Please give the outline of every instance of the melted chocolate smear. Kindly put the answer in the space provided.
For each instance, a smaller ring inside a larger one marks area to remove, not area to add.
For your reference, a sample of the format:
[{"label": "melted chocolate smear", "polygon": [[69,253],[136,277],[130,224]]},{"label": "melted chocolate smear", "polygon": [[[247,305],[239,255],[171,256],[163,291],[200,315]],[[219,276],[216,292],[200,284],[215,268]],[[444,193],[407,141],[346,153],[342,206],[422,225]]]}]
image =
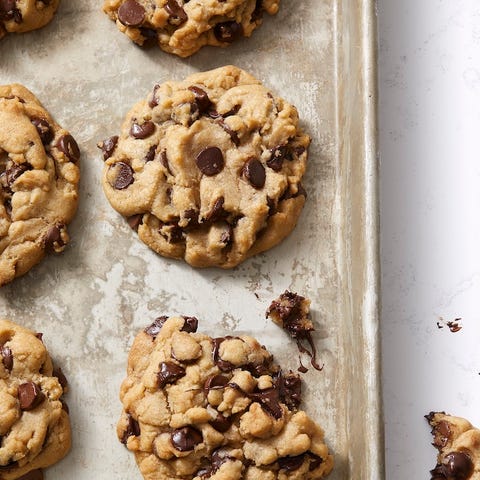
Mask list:
[{"label": "melted chocolate smear", "polygon": [[189,426],[188,426],[172,431],[171,436],[171,441],[174,447],[178,450],[182,452],[188,451],[192,451],[197,445],[203,442],[203,437],[201,432],[194,428]]},{"label": "melted chocolate smear", "polygon": [[208,378],[207,379],[204,384],[204,390],[206,396],[210,390],[218,390],[223,389],[228,385],[229,381],[229,380],[226,376],[218,374],[219,375],[213,375]]},{"label": "melted chocolate smear", "polygon": [[186,372],[184,368],[172,362],[161,362],[159,366],[160,370],[157,374],[157,384],[159,388],[164,388],[168,384],[174,383],[179,379],[185,376]]},{"label": "melted chocolate smear", "polygon": [[[310,358],[310,362],[313,368],[314,368],[318,371],[322,371],[324,367],[324,363],[320,366],[317,361],[317,353],[316,348],[311,335],[311,331],[306,331],[302,337],[303,338],[297,338],[297,346],[300,352],[307,354]],[[302,344],[302,340],[306,340],[311,348],[309,349]]]},{"label": "melted chocolate smear", "polygon": [[219,348],[222,342],[228,339],[233,339],[237,337],[226,336],[228,337],[221,337],[212,339],[213,346],[212,350],[213,360],[220,370],[224,372],[230,372],[237,367],[231,363],[227,361],[222,360],[219,354]]},{"label": "melted chocolate smear", "polygon": [[122,443],[126,445],[127,441],[130,436],[140,436],[140,427],[138,422],[129,414],[126,416],[128,417],[128,421],[127,426],[124,432],[122,437],[121,442]]},{"label": "melted chocolate smear", "polygon": [[100,144],[99,143],[99,148],[102,150],[103,154],[104,161],[105,161],[112,156],[117,145],[119,137],[117,136],[113,136],[106,139]]},{"label": "melted chocolate smear", "polygon": [[164,324],[168,319],[168,317],[166,316],[161,316],[157,318],[156,318],[153,323],[144,329],[145,333],[152,337],[152,340],[156,340],[155,339],[159,333]]},{"label": "melted chocolate smear", "polygon": [[299,355],[299,363],[300,365],[297,370],[298,371],[301,373],[306,373],[308,372],[308,368],[306,368],[303,364],[301,360],[301,358]]},{"label": "melted chocolate smear", "polygon": [[2,357],[2,362],[4,366],[5,369],[10,372],[13,368],[13,357],[12,350],[7,346],[4,346],[0,347],[0,354]]}]

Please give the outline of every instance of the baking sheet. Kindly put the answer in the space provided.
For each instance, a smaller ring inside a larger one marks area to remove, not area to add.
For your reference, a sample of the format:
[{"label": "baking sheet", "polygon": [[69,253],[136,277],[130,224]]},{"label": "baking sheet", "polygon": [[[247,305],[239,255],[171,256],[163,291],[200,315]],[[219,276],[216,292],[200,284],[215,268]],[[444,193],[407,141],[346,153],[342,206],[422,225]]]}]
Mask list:
[{"label": "baking sheet", "polygon": [[[73,449],[67,458],[47,471],[48,480],[71,478],[82,480],[142,479],[132,457],[116,439],[115,425],[121,410],[117,392],[125,373],[127,353],[136,332],[161,314],[189,314],[200,318],[200,329],[217,337],[233,331],[256,335],[286,370],[298,368],[296,345],[263,315],[271,300],[287,288],[310,297],[317,332],[314,336],[324,371],[310,370],[304,377],[304,407],[324,428],[337,465],[330,479],[383,479],[383,448],[378,339],[377,180],[375,105],[376,100],[375,65],[376,34],[374,0],[283,0],[278,16],[268,18],[252,37],[224,49],[205,48],[186,61],[156,50],[143,51],[131,43],[101,11],[101,0],[63,0],[54,21],[42,30],[23,35],[11,35],[0,42],[0,83],[21,82],[33,91],[61,125],[70,130],[82,149],[81,204],[70,230],[73,241],[63,255],[46,259],[25,276],[0,289],[0,314],[44,334],[45,343],[70,380],[69,402],[73,431]],[[96,142],[119,131],[122,119],[133,103],[146,96],[155,82],[182,78],[195,71],[205,70],[232,63],[252,73],[278,94],[297,106],[304,126],[313,138],[304,185],[310,195],[295,232],[277,248],[249,260],[233,271],[197,270],[179,262],[158,257],[139,241],[127,225],[108,205],[100,185],[102,163]]]}]

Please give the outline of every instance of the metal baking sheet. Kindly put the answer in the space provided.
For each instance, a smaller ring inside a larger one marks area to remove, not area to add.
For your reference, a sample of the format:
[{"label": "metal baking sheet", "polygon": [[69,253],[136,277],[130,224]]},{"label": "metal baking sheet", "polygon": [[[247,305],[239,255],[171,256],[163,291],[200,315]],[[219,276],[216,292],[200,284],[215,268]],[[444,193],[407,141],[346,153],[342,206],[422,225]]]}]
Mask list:
[{"label": "metal baking sheet", "polygon": [[[185,61],[157,50],[144,51],[133,45],[101,11],[101,0],[62,0],[57,16],[49,26],[37,32],[10,36],[0,41],[0,84],[20,82],[33,91],[61,125],[70,130],[82,149],[81,207],[70,229],[73,240],[63,255],[46,259],[25,276],[0,289],[0,315],[43,333],[47,346],[69,378],[71,387],[68,397],[73,429],[73,448],[67,458],[47,471],[48,480],[68,478],[83,480],[141,479],[132,455],[117,441],[114,428],[121,409],[117,394],[125,373],[127,353],[136,332],[161,314],[186,314],[198,316],[202,330],[216,336],[235,331],[254,335],[269,348],[285,369],[298,367],[296,346],[280,329],[265,319],[264,313],[271,300],[287,288],[310,297],[317,331],[314,337],[324,369],[320,373],[313,369],[304,375],[304,407],[323,427],[337,463],[330,479],[383,479],[383,440],[379,368],[378,307],[376,106],[376,21],[374,0],[283,0],[278,15],[267,19],[252,37],[225,49],[206,48]],[[119,131],[122,119],[133,103],[146,96],[155,82],[182,78],[195,71],[205,70],[232,63],[250,72],[297,107],[305,128],[313,138],[305,184],[309,197],[295,232],[278,247],[249,261],[232,271],[196,270],[180,262],[160,258],[141,243],[105,200],[100,183],[102,163],[96,143]]]}]

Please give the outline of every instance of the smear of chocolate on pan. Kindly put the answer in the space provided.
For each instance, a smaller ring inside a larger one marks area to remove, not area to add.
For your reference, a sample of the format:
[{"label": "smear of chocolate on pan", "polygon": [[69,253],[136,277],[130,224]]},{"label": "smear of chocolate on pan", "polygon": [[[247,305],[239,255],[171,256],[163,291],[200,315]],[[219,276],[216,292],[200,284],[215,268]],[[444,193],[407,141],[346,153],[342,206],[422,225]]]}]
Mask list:
[{"label": "smear of chocolate on pan", "polygon": [[437,317],[440,319],[436,322],[438,330],[439,329],[443,329],[446,325],[451,333],[457,333],[463,328],[461,324],[462,318],[458,317],[453,320],[449,321],[445,321],[443,317]]}]

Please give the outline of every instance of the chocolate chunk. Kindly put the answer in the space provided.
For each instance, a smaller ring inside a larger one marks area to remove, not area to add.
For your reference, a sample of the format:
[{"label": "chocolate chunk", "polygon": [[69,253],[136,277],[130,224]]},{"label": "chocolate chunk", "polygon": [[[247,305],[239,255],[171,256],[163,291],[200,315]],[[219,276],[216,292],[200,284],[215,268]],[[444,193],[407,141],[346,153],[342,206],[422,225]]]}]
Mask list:
[{"label": "chocolate chunk", "polygon": [[279,391],[280,398],[283,403],[291,410],[297,409],[301,402],[301,381],[300,377],[292,372],[286,375],[280,372],[276,379],[276,385]]},{"label": "chocolate chunk", "polygon": [[106,139],[97,146],[102,150],[104,160],[106,160],[112,156],[117,145],[119,137],[117,136],[113,136]]},{"label": "chocolate chunk", "polygon": [[319,456],[314,454],[311,452],[309,452],[310,462],[309,467],[309,471],[312,471],[316,469],[323,463],[323,459]]},{"label": "chocolate chunk", "polygon": [[144,7],[134,0],[126,0],[120,7],[118,10],[118,18],[121,23],[127,26],[136,27],[140,26],[143,22],[145,18],[145,11]]},{"label": "chocolate chunk", "polygon": [[65,244],[63,241],[61,234],[61,229],[63,228],[63,224],[50,227],[43,240],[44,247],[46,252],[52,253],[57,251],[62,248]]},{"label": "chocolate chunk", "polygon": [[0,0],[0,20],[4,20],[8,21],[13,19],[17,24],[22,23],[22,16],[20,10],[16,6],[16,0]]},{"label": "chocolate chunk", "polygon": [[274,199],[270,198],[272,197],[267,196],[267,205],[269,209],[268,214],[270,216],[274,215],[277,211],[277,207]]},{"label": "chocolate chunk", "polygon": [[281,170],[283,165],[283,161],[289,159],[287,160],[292,160],[291,155],[287,146],[288,145],[280,145],[271,149],[271,155],[269,160],[267,160],[267,166],[277,172]]},{"label": "chocolate chunk", "polygon": [[278,463],[280,470],[284,470],[290,472],[297,470],[302,466],[305,460],[305,454],[301,454],[301,455],[289,457],[283,457],[278,459]]},{"label": "chocolate chunk", "polygon": [[155,156],[157,145],[152,145],[148,151],[144,158],[144,161],[147,162],[153,161]]},{"label": "chocolate chunk", "polygon": [[160,155],[160,161],[163,166],[164,166],[168,173],[168,174],[172,175],[172,173],[170,169],[167,155],[166,150],[162,150],[161,154]]},{"label": "chocolate chunk", "polygon": [[133,170],[130,165],[123,162],[119,162],[115,164],[110,168],[116,167],[118,171],[114,182],[113,187],[118,190],[122,190],[126,188],[134,182]]},{"label": "chocolate chunk", "polygon": [[51,128],[49,123],[44,119],[37,117],[32,117],[31,120],[32,124],[35,126],[41,140],[44,145],[48,144],[54,139],[54,134]]},{"label": "chocolate chunk", "polygon": [[37,470],[32,470],[26,474],[21,476],[16,480],[44,480],[43,470],[39,469],[35,469]]},{"label": "chocolate chunk", "polygon": [[[176,222],[160,222],[160,226],[158,230],[159,232],[168,242],[173,244],[182,242],[184,241],[183,230]],[[171,189],[167,189],[167,195],[170,201],[171,197]]]},{"label": "chocolate chunk", "polygon": [[55,367],[53,370],[53,376],[57,378],[60,384],[64,390],[68,387],[68,381],[66,377],[60,367]]},{"label": "chocolate chunk", "polygon": [[151,100],[150,98],[148,105],[149,103],[150,108],[154,108],[154,107],[158,106],[158,102],[156,98],[156,93],[160,86],[159,84],[156,84],[153,89],[152,96]]},{"label": "chocolate chunk", "polygon": [[197,331],[198,325],[198,318],[194,317],[183,316],[185,322],[181,330],[182,331],[189,333],[194,333]]},{"label": "chocolate chunk", "polygon": [[208,176],[212,176],[218,174],[223,170],[224,166],[224,159],[222,151],[217,147],[207,147],[198,154],[196,158],[196,164],[200,171],[204,174]]},{"label": "chocolate chunk", "polygon": [[263,188],[265,184],[266,178],[266,174],[265,169],[261,162],[257,159],[253,158],[248,160],[245,164],[243,168],[243,174],[253,187],[259,189]]},{"label": "chocolate chunk", "polygon": [[189,209],[184,212],[184,218],[189,220],[188,225],[185,229],[189,230],[193,229],[199,226],[199,214],[198,210],[194,209]]},{"label": "chocolate chunk", "polygon": [[211,108],[212,104],[208,96],[207,92],[200,88],[196,86],[191,86],[187,89],[194,93],[195,99],[198,109],[201,115],[206,112]]},{"label": "chocolate chunk", "polygon": [[227,246],[231,245],[233,243],[233,239],[234,231],[231,225],[227,225],[227,230],[222,233],[221,236],[220,241]]},{"label": "chocolate chunk", "polygon": [[130,135],[137,139],[144,139],[150,136],[154,133],[155,129],[155,125],[152,121],[147,121],[141,125],[136,122],[132,123],[130,130]]},{"label": "chocolate chunk", "polygon": [[165,385],[175,383],[179,379],[185,376],[186,373],[184,368],[172,362],[161,362],[159,366],[160,370],[157,374],[157,383],[159,388],[164,388]]},{"label": "chocolate chunk", "polygon": [[442,421],[435,425],[432,433],[434,433],[434,438],[433,445],[438,448],[442,448],[446,446],[450,437],[451,433],[450,427],[448,422]]},{"label": "chocolate chunk", "polygon": [[241,38],[244,34],[243,26],[235,21],[226,21],[228,22],[218,23],[214,28],[214,34],[216,38],[219,42],[224,42],[231,43]]},{"label": "chocolate chunk", "polygon": [[143,223],[143,214],[136,214],[131,216],[127,217],[127,222],[132,230],[137,231],[138,231],[139,226]]},{"label": "chocolate chunk", "polygon": [[180,25],[184,23],[188,20],[188,16],[182,7],[178,4],[176,0],[168,0],[164,8],[169,15],[170,16],[169,23],[176,25]]},{"label": "chocolate chunk", "polygon": [[212,452],[210,465],[199,470],[195,475],[203,479],[209,478],[217,472],[223,464],[227,461],[233,461],[238,460],[234,457],[230,456],[228,450],[220,447]]},{"label": "chocolate chunk", "polygon": [[224,219],[228,214],[227,213],[223,208],[224,202],[224,197],[219,197],[215,202],[213,206],[211,211],[207,214],[205,221],[211,223]]},{"label": "chocolate chunk", "polygon": [[231,339],[235,337],[226,337],[212,338],[213,347],[212,350],[213,360],[219,369],[224,372],[229,372],[236,368],[232,363],[222,360],[219,353],[219,348],[222,342],[228,339]]},{"label": "chocolate chunk", "polygon": [[226,433],[224,432],[228,431],[232,424],[232,422],[231,418],[227,417],[226,417],[222,414],[218,412],[216,417],[213,419],[209,421],[209,424],[216,430],[221,433]]},{"label": "chocolate chunk", "polygon": [[127,426],[124,432],[122,437],[121,442],[122,443],[126,445],[129,437],[132,436],[140,436],[140,427],[138,421],[133,418],[130,414],[127,414],[128,422],[127,421]]},{"label": "chocolate chunk", "polygon": [[249,394],[249,398],[256,402],[258,402],[265,411],[271,415],[276,419],[280,419],[283,415],[283,411],[280,404],[279,392],[277,388],[273,387],[262,391]]},{"label": "chocolate chunk", "polygon": [[42,403],[45,397],[41,389],[36,383],[32,382],[27,382],[19,385],[18,390],[18,397],[21,410],[27,411],[32,410]]},{"label": "chocolate chunk", "polygon": [[153,323],[144,329],[144,332],[151,336],[154,340],[156,338],[164,324],[168,319],[168,317],[166,316],[161,316],[157,318],[156,318]]},{"label": "chocolate chunk", "polygon": [[473,463],[470,457],[467,453],[463,452],[455,451],[457,452],[452,452],[446,455],[442,463],[445,468],[446,478],[448,479],[463,480],[468,480],[473,473],[474,467]]},{"label": "chocolate chunk", "polygon": [[3,173],[5,181],[1,183],[6,183],[5,187],[11,188],[15,181],[25,172],[32,169],[31,165],[27,163],[17,164],[15,163]]},{"label": "chocolate chunk", "polygon": [[74,139],[71,135],[68,134],[61,137],[58,141],[56,147],[61,151],[74,163],[79,160],[80,156],[80,151],[78,145]]},{"label": "chocolate chunk", "polygon": [[207,379],[204,384],[204,391],[207,396],[210,390],[215,390],[222,389],[226,387],[229,381],[227,377],[223,375],[217,374],[218,375],[213,375],[207,378]]},{"label": "chocolate chunk", "polygon": [[175,430],[171,433],[171,440],[174,447],[178,450],[182,452],[188,451],[192,451],[198,445],[203,442],[203,437],[201,432],[194,428],[190,426],[186,426]]},{"label": "chocolate chunk", "polygon": [[0,354],[2,357],[2,362],[4,366],[4,367],[7,371],[11,372],[11,371],[13,367],[13,355],[11,349],[7,346],[1,346],[0,349]]}]

